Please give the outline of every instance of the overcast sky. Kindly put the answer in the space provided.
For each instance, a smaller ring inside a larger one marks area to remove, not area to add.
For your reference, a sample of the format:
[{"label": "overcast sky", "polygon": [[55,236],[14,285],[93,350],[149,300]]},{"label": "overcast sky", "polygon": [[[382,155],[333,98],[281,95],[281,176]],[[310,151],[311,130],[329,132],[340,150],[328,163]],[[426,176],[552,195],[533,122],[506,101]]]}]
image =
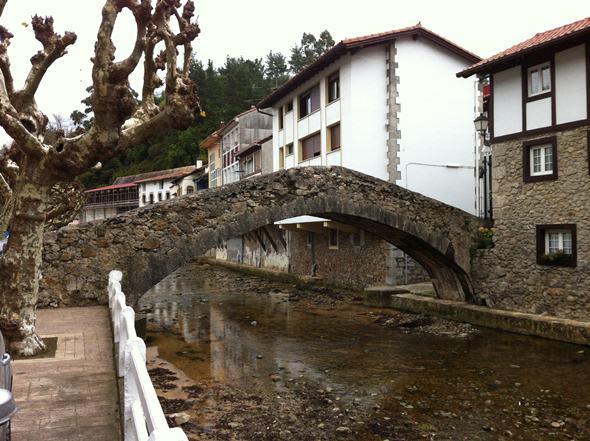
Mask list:
[{"label": "overcast sky", "polygon": [[[343,0],[300,0],[291,3],[278,0],[197,0],[197,11],[202,32],[195,45],[197,57],[202,60],[212,59],[216,65],[222,64],[226,56],[263,57],[271,50],[288,54],[290,47],[301,38],[303,31],[317,34],[327,28],[336,41],[349,37],[358,36],[413,25],[420,21],[422,25],[483,57],[489,56],[539,32],[590,16],[590,4],[589,0],[563,0],[556,2],[545,0],[505,0],[485,1],[463,0],[366,0],[350,2]],[[56,113],[68,116],[73,109],[82,109],[80,101],[85,95],[84,89],[90,84],[90,63],[103,0],[9,0],[0,22],[15,35],[9,52],[15,77],[19,86],[29,68],[29,59],[38,49],[39,43],[34,39],[30,25],[25,26],[35,13],[54,16],[56,29],[61,32],[69,30],[78,34],[78,40],[65,57],[56,62],[43,82],[37,96],[37,100],[42,110],[49,115]],[[126,56],[132,47],[135,30],[131,15],[127,13],[121,17],[114,38],[120,58]],[[140,91],[139,74],[132,79],[132,84]]]}]

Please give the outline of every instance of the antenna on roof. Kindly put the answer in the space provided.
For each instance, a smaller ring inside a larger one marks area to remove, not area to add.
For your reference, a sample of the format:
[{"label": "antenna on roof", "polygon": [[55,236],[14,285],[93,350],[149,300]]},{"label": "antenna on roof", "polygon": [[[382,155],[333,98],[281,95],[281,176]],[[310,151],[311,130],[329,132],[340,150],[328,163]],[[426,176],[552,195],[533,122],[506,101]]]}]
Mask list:
[{"label": "antenna on roof", "polygon": [[416,26],[422,26],[421,23],[421,21],[419,21]]}]

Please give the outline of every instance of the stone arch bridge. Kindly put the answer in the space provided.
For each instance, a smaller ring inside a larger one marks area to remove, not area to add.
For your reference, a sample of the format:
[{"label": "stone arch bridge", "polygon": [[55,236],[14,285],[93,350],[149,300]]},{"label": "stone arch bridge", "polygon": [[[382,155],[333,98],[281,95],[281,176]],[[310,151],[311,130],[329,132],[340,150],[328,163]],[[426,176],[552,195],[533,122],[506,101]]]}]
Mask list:
[{"label": "stone arch bridge", "polygon": [[471,276],[471,248],[474,244],[481,221],[468,213],[387,182],[342,167],[308,167],[289,169],[137,209],[103,221],[68,227],[46,235],[40,294],[40,303],[82,304],[106,301],[107,272],[115,268],[124,272],[124,290],[131,304],[155,284],[184,264],[201,255],[224,240],[241,235],[283,219],[303,215],[314,215],[358,227],[390,242],[419,262],[431,276],[438,298],[472,301],[474,297]]}]

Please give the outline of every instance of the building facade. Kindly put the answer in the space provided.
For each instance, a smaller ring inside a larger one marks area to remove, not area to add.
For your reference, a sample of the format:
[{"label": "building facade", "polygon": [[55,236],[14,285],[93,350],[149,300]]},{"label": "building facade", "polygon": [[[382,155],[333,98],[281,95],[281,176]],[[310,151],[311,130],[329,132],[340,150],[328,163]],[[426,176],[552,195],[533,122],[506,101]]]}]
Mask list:
[{"label": "building facade", "polygon": [[209,188],[214,188],[222,185],[222,164],[221,143],[221,139],[219,133],[219,129],[211,134],[200,143],[199,147],[207,152],[208,166],[208,172]]},{"label": "building facade", "polygon": [[222,184],[226,184],[239,181],[242,175],[238,155],[239,151],[248,147],[262,139],[272,135],[272,117],[265,113],[259,112],[255,107],[238,115],[222,128],[218,131],[221,139],[221,170]]},{"label": "building facade", "polygon": [[239,162],[240,178],[245,179],[270,173],[273,171],[273,165],[272,161],[273,155],[272,134],[240,150],[236,156]]},{"label": "building facade", "polygon": [[590,142],[590,17],[562,27],[541,33],[461,72],[459,76],[468,77],[475,74],[490,84],[489,133],[492,162],[492,198],[494,233],[494,249],[480,252],[479,288],[489,303],[504,308],[590,320],[590,176],[589,159]]},{"label": "building facade", "polygon": [[138,207],[139,203],[138,188],[134,183],[115,183],[113,185],[92,189],[85,191],[86,201],[79,219],[82,223],[109,218]]},{"label": "building facade", "polygon": [[[134,181],[138,187],[139,193],[139,206],[141,207],[184,195],[194,193],[197,189],[198,184],[203,181],[206,174],[206,169],[199,159],[196,165],[176,168],[175,169],[165,170],[154,173],[147,177]],[[208,176],[207,178],[207,187],[208,185]]]},{"label": "building facade", "polygon": [[[259,107],[273,107],[273,171],[291,167],[337,165],[360,171],[437,199],[474,214],[478,212],[477,164],[479,160],[472,120],[478,93],[474,83],[462,83],[454,73],[480,60],[477,56],[418,25],[409,28],[342,41],[311,65],[259,103]],[[278,221],[279,228],[284,231],[291,272],[300,275],[320,277],[328,282],[357,289],[372,285],[400,285],[430,280],[422,267],[398,249],[376,237],[340,224],[312,216]]]},{"label": "building facade", "polygon": [[86,190],[86,201],[79,219],[81,223],[94,221],[113,217],[124,212],[143,206],[191,193],[208,187],[208,181],[207,168],[203,166],[202,161],[197,161],[196,166],[189,166],[120,177],[116,178],[112,185]]},{"label": "building facade", "polygon": [[337,44],[314,63],[263,100],[258,106],[273,108],[274,169],[313,165],[335,165],[347,167],[397,184],[475,214],[477,185],[475,174],[478,158],[472,121],[477,97],[475,82],[462,82],[454,74],[480,60],[480,58],[419,25],[404,29],[345,40]]}]

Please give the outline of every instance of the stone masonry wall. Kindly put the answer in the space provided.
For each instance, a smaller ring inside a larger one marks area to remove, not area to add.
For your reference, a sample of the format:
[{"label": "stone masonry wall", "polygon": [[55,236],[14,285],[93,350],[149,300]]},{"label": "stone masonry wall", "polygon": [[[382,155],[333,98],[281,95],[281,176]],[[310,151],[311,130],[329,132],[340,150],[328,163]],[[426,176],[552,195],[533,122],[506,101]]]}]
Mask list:
[{"label": "stone masonry wall", "polygon": [[[330,283],[341,287],[361,290],[369,286],[392,285],[398,285],[405,284],[404,266],[406,261],[402,252],[376,236],[365,232],[361,233],[361,240],[354,243],[352,234],[344,232],[339,232],[339,249],[330,249],[328,243],[328,229],[323,234],[314,232],[314,251],[316,266],[316,276],[320,277]],[[289,231],[291,259],[291,272],[300,276],[312,276],[312,253],[306,232]],[[408,256],[408,283],[414,283],[429,280],[429,276],[421,266]]]},{"label": "stone masonry wall", "polygon": [[[523,141],[549,136],[544,135],[500,143],[493,146],[493,198],[495,223],[494,248],[487,251],[478,251],[473,263],[473,274],[475,291],[487,297],[489,304],[502,308],[540,314],[544,313],[563,317],[590,320],[590,181],[588,157],[588,126],[557,133],[558,171],[558,180],[527,183],[523,182]],[[577,264],[576,268],[543,266],[536,263],[536,224],[567,224],[577,224]]]}]

